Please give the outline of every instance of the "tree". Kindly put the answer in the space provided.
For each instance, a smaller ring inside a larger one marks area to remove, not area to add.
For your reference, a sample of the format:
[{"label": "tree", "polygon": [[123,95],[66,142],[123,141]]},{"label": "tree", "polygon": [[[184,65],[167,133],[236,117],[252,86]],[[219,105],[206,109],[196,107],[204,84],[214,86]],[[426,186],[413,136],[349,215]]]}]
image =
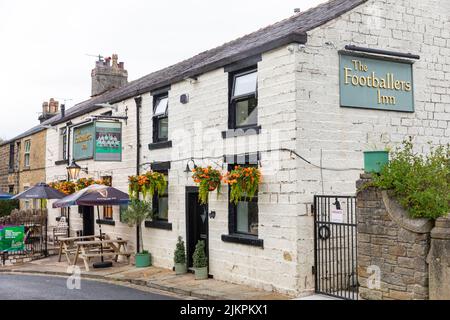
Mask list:
[{"label": "tree", "polygon": [[123,221],[131,227],[133,226],[137,228],[139,235],[139,244],[140,242],[139,248],[136,248],[138,254],[141,252],[142,244],[142,228],[138,228],[142,223],[146,219],[152,215],[152,206],[150,202],[133,199],[127,209],[123,215]]}]

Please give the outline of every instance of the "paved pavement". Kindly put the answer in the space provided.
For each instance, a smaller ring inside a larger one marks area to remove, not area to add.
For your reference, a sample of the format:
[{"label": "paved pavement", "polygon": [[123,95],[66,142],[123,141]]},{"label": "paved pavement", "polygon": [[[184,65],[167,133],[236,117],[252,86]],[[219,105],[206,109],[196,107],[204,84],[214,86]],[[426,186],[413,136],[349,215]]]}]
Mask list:
[{"label": "paved pavement", "polygon": [[[188,299],[201,299],[240,300],[288,300],[294,298],[279,293],[261,290],[249,286],[234,284],[213,279],[203,280],[195,280],[193,274],[176,275],[172,270],[157,267],[137,268],[124,262],[114,263],[112,268],[100,269],[92,268],[86,272],[82,261],[78,261],[78,266],[81,273],[81,279],[98,279],[136,285],[141,287],[171,294]],[[51,256],[47,258],[17,265],[0,267],[0,272],[6,272],[16,274],[24,274],[58,275],[67,277],[72,271],[64,257],[61,262],[58,262],[57,256]],[[0,288],[4,287],[3,286],[0,278]]]},{"label": "paved pavement", "polygon": [[0,281],[1,285],[0,296],[0,300],[170,300],[175,298],[171,296],[142,291],[127,287],[113,284],[83,279],[80,283],[80,289],[68,289],[67,284],[67,278],[29,275],[18,275],[0,274]]}]

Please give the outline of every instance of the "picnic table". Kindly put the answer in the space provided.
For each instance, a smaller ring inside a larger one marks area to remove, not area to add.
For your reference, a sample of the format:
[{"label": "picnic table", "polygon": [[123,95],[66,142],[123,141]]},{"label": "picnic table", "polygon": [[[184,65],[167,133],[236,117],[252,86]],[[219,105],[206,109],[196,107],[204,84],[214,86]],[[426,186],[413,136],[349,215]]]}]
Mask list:
[{"label": "picnic table", "polygon": [[90,235],[88,236],[66,237],[59,238],[60,246],[59,250],[58,263],[59,261],[60,263],[62,254],[64,253],[65,255],[69,265],[73,264],[70,258],[70,255],[75,255],[76,253],[77,248],[75,244],[76,242],[83,241],[91,241],[97,239],[95,238],[100,238],[100,235]]},{"label": "picnic table", "polygon": [[127,240],[104,240],[82,241],[75,242],[76,248],[75,258],[73,264],[76,265],[79,257],[83,259],[85,265],[86,271],[89,271],[90,258],[101,257],[109,257],[114,258],[114,261],[117,262],[119,254],[126,257],[129,264],[130,260],[131,253],[128,252],[127,247]]}]

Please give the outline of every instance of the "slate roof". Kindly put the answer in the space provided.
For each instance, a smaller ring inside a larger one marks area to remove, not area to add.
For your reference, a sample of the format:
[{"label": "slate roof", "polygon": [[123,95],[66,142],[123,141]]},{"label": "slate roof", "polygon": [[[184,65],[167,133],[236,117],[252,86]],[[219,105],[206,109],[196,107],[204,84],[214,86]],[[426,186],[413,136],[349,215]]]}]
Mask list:
[{"label": "slate roof", "polygon": [[[205,51],[193,57],[158,71],[149,74],[136,80],[132,81],[120,88],[109,91],[101,95],[82,102],[66,110],[64,119],[59,115],[46,121],[42,124],[56,124],[64,122],[97,109],[96,104],[105,103],[113,103],[166,86],[181,80],[196,76],[209,71],[219,68],[247,57],[253,56],[290,43],[306,43],[307,37],[306,33],[368,1],[369,0],[332,0],[318,6],[271,25],[210,50]],[[37,126],[29,131],[38,130]]]}]

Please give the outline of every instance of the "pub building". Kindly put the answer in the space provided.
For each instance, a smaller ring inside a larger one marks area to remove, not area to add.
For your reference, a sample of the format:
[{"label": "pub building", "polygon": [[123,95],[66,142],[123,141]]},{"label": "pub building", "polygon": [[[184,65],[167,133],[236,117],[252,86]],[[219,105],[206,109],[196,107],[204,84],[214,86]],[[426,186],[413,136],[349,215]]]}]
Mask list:
[{"label": "pub building", "polygon": [[[67,179],[67,166],[79,168],[79,177],[103,178],[122,191],[128,192],[128,177],[152,170],[165,174],[168,182],[166,193],[152,198],[154,217],[143,225],[143,247],[152,254],[153,265],[169,269],[173,268],[173,254],[178,235],[186,242],[189,266],[195,245],[199,239],[206,240],[209,274],[212,278],[298,296],[314,292],[315,250],[314,197],[318,195],[356,195],[355,182],[363,170],[363,152],[397,146],[410,135],[418,151],[427,151],[429,141],[433,145],[450,143],[450,9],[447,1],[425,0],[333,0],[173,65],[130,82],[126,71],[116,55],[109,59],[99,59],[92,73],[92,97],[43,123],[51,127],[46,130],[46,177],[47,182]],[[235,166],[257,166],[263,176],[255,197],[243,199],[236,204],[230,202],[229,187],[223,183],[219,196],[211,192],[206,206],[198,202],[198,187],[191,177],[193,168],[209,166],[224,172]],[[90,207],[72,207],[70,214],[70,235],[97,233],[99,223],[106,234],[128,240],[132,248],[136,246],[136,232],[120,219],[124,208],[104,206],[99,220]],[[345,275],[350,281],[356,272],[354,263],[350,262]],[[50,221],[67,212],[52,209],[49,201]],[[352,204],[339,203],[344,215]]]}]

